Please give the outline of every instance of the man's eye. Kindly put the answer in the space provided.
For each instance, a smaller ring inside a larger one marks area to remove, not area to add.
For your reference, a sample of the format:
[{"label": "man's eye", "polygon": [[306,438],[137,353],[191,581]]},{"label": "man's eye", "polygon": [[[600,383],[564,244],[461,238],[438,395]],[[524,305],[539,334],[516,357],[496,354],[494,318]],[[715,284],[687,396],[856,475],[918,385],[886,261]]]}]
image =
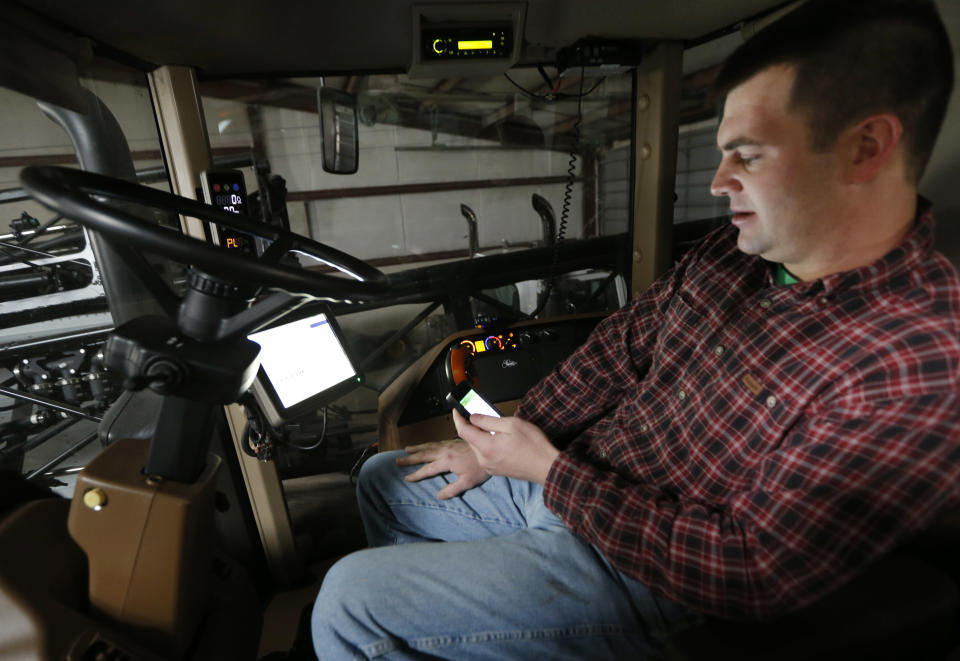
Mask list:
[{"label": "man's eye", "polygon": [[744,164],[742,165],[748,166],[755,162],[760,156],[748,156],[750,157],[739,155],[738,158],[739,163]]}]

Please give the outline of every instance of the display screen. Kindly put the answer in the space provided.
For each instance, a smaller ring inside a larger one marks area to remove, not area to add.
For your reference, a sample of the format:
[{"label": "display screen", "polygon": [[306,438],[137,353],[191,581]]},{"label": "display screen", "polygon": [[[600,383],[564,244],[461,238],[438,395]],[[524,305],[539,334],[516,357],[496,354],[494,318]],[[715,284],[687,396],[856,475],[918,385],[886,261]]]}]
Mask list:
[{"label": "display screen", "polygon": [[348,380],[361,380],[352,364],[330,319],[322,313],[249,335],[249,339],[260,345],[261,366],[283,408],[289,408],[309,398]]},{"label": "display screen", "polygon": [[462,40],[457,42],[457,48],[460,50],[485,50],[493,48],[493,40],[474,40],[470,41],[466,40]]},{"label": "display screen", "polygon": [[[246,216],[248,212],[247,205],[247,195],[242,172],[235,170],[214,170],[202,172],[202,189],[207,203],[228,212]],[[217,230],[220,245],[230,250],[236,250],[248,255],[256,252],[255,243],[252,236],[218,225]]]},{"label": "display screen", "polygon": [[475,413],[496,417],[501,417],[500,413],[474,390],[471,388],[459,399],[460,403],[471,415]]},{"label": "display screen", "polygon": [[229,212],[240,214],[245,212],[245,204],[242,196],[236,192],[228,191],[218,191],[215,184],[215,191],[213,196],[214,200],[214,204]]},{"label": "display screen", "polygon": [[247,215],[247,198],[243,174],[236,170],[221,170],[219,171],[204,171],[203,176],[203,189],[209,203],[231,213]]},{"label": "display screen", "polygon": [[488,27],[427,28],[421,34],[423,53],[426,59],[436,60],[468,58],[475,59],[493,58],[497,59],[509,57],[512,51],[512,27],[507,24]]}]

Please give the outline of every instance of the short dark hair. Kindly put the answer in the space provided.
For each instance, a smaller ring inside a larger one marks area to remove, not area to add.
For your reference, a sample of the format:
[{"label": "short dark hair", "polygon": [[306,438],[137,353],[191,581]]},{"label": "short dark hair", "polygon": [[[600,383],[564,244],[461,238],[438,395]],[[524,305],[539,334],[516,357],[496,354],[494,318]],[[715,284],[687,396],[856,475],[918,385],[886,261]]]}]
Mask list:
[{"label": "short dark hair", "polygon": [[953,60],[949,38],[934,4],[929,0],[811,0],[770,25],[740,46],[724,64],[713,87],[718,96],[723,96],[761,71],[775,65],[790,65],[797,73],[791,94],[790,108],[803,114],[811,130],[813,150],[823,151],[832,146],[843,130],[874,113],[891,112],[903,123],[908,174],[916,183],[925,169],[944,118],[953,83]]}]

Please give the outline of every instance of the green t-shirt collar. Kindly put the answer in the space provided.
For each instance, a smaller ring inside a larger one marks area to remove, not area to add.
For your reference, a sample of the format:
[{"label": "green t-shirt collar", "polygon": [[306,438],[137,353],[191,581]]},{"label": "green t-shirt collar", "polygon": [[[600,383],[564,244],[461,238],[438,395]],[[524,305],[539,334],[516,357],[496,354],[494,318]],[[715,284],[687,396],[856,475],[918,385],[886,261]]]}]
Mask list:
[{"label": "green t-shirt collar", "polygon": [[777,264],[775,269],[774,278],[775,284],[779,286],[796,284],[799,280],[787,271],[782,264]]}]

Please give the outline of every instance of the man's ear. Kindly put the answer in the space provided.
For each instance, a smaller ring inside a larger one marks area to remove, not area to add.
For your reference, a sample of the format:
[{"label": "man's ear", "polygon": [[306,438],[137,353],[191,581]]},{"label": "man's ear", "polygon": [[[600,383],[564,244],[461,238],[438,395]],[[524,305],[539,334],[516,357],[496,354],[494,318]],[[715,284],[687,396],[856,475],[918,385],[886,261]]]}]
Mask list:
[{"label": "man's ear", "polygon": [[898,117],[891,113],[882,113],[868,117],[845,131],[846,181],[852,184],[863,184],[873,180],[882,169],[893,164],[896,151],[902,140],[903,126]]}]

